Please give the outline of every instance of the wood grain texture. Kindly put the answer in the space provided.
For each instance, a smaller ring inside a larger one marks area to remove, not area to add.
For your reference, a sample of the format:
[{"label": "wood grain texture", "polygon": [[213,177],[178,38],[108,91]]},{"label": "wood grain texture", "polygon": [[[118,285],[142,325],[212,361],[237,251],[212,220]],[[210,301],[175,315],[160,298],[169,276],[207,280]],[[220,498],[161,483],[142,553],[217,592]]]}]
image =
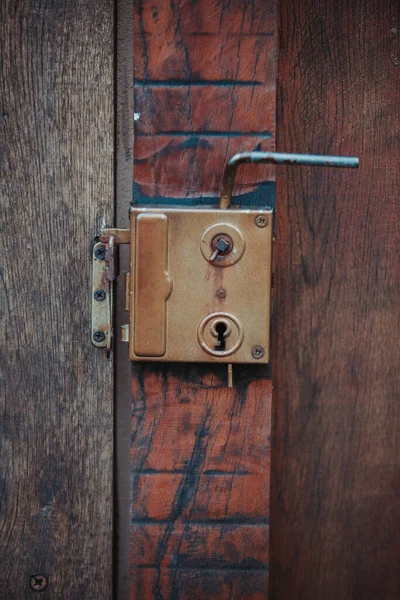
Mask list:
[{"label": "wood grain texture", "polygon": [[[132,400],[131,385],[131,365],[127,358],[127,345],[120,340],[120,336],[116,335],[114,340],[115,356],[115,402],[114,406],[115,422],[114,473],[114,499],[115,509],[114,532],[115,559],[114,566],[114,595],[119,600],[126,600],[129,596],[129,545],[130,533],[129,529],[130,507],[130,478],[131,404]],[[132,0],[118,0],[116,7],[116,73],[115,84],[116,116],[116,165],[115,180],[116,204],[116,226],[120,228],[129,228],[129,213],[128,208],[132,200],[133,146],[134,122],[132,118],[134,107],[132,68],[133,54],[133,19]],[[123,275],[115,280],[115,332],[121,331],[120,326],[127,323],[125,307],[125,281]],[[119,247],[119,265],[121,274],[129,272],[129,245]]]},{"label": "wood grain texture", "polygon": [[215,598],[219,589],[224,598],[250,600],[267,598],[269,515],[270,383],[266,378],[265,367],[235,368],[235,389],[226,388],[226,373],[223,367],[176,365],[136,366],[133,382],[133,421],[131,459],[132,497],[130,559],[131,581],[131,599],[174,598]]},{"label": "wood grain texture", "polygon": [[[227,3],[220,0],[188,0],[168,1],[138,0],[134,5],[135,145],[135,181],[141,194],[150,197],[185,199],[217,197],[224,164],[229,157],[239,151],[274,149],[275,121],[275,43],[276,31],[275,2],[262,0],[237,0]],[[239,170],[235,192],[238,195],[254,191],[259,183],[274,179],[274,169],[268,165],[258,166],[247,165]]]},{"label": "wood grain texture", "polygon": [[399,227],[400,147],[399,3],[395,1],[363,0],[307,0],[302,3],[286,0],[279,2],[280,45],[279,50],[278,149],[288,151],[360,155],[359,172],[285,168],[277,174],[277,239],[275,248],[276,296],[276,328],[274,348],[274,415],[271,498],[271,599],[332,600],[397,599],[400,595],[400,439],[399,322],[400,312]]},{"label": "wood grain texture", "polygon": [[68,3],[54,1],[4,0],[0,6],[1,74],[1,198],[3,217],[0,244],[1,278],[1,429],[0,462],[2,474],[1,505],[0,597],[8,600],[37,597],[28,585],[31,575],[44,573],[50,580],[42,598],[105,599],[112,597],[112,364],[102,350],[95,350],[90,341],[91,243],[103,224],[113,224],[113,1],[76,0]]},{"label": "wood grain texture", "polygon": [[[228,390],[226,368],[216,365],[135,365],[132,374],[132,391],[130,571],[130,600],[179,599],[265,600],[267,596],[268,570],[270,415],[271,388],[268,368],[234,368],[234,390]],[[217,201],[221,176],[226,160],[236,152],[257,149],[273,150],[275,145],[275,2],[262,0],[224,2],[220,0],[137,0],[134,4],[134,86],[135,92],[134,203],[193,205]],[[250,166],[240,170],[235,191],[243,205],[270,205],[274,199],[273,171]]]}]

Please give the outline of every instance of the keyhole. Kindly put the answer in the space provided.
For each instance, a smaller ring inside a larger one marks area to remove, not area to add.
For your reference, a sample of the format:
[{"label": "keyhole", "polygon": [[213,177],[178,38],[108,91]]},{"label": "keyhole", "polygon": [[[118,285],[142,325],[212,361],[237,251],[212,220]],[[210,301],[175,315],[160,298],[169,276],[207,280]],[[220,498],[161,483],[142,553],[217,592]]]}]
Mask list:
[{"label": "keyhole", "polygon": [[223,321],[216,323],[215,328],[215,330],[217,334],[217,341],[215,346],[215,350],[218,351],[225,351],[226,347],[225,342],[225,335],[227,330],[227,326]]}]

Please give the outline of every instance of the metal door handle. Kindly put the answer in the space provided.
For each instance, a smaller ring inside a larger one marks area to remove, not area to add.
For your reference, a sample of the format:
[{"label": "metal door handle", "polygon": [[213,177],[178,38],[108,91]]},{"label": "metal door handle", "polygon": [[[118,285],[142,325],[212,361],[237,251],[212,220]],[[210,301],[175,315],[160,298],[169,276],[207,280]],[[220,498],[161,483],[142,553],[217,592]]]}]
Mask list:
[{"label": "metal door handle", "polygon": [[250,163],[258,164],[261,163],[268,163],[278,165],[286,165],[309,166],[328,167],[357,168],[360,160],[356,157],[318,155],[296,154],[254,151],[236,154],[226,164],[223,174],[220,201],[220,208],[227,208],[230,206],[235,178],[238,167],[243,164]]}]

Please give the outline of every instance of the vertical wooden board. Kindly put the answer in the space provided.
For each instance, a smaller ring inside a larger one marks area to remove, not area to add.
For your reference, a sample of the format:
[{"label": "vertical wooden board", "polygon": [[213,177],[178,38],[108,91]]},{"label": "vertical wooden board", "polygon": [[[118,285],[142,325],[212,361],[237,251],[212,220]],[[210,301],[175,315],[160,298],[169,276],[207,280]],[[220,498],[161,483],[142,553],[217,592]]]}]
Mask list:
[{"label": "vertical wooden board", "polygon": [[43,598],[104,599],[112,597],[112,365],[105,352],[94,348],[90,342],[91,244],[102,225],[113,223],[113,2],[80,0],[66,3],[4,0],[0,6],[1,82],[1,199],[3,215],[0,240],[1,290],[1,428],[0,461],[2,474],[1,505],[0,597],[10,599],[34,598],[38,594],[30,589],[30,576],[43,573],[49,582]]},{"label": "vertical wooden board", "polygon": [[172,598],[207,597],[215,597],[209,591],[212,581],[226,598],[236,599],[249,598],[266,599],[267,593],[269,513],[270,402],[271,390],[264,367],[236,367],[234,390],[227,389],[225,367],[156,365],[135,367],[133,382],[133,420],[131,458],[132,496],[130,556],[130,599]]},{"label": "vertical wooden board", "polygon": [[[137,200],[161,201],[165,199],[190,199],[194,205],[204,197],[207,201],[218,196],[223,167],[228,157],[236,152],[274,148],[275,130],[275,67],[276,9],[274,0],[237,0],[227,3],[220,0],[187,0],[169,1],[138,0],[134,5],[135,147],[135,195]],[[269,165],[258,166],[246,165],[239,169],[234,194],[239,195],[257,190],[259,184],[274,179],[274,169]],[[264,204],[272,201],[270,196],[264,197]]]},{"label": "vertical wooden board", "polygon": [[[137,365],[132,373],[131,491],[130,561],[130,600],[150,600],[154,598],[209,598],[259,600],[267,598],[268,562],[270,422],[271,389],[268,368],[238,367],[234,369],[234,390],[228,390],[226,368],[216,365]],[[133,203],[193,205],[216,203],[223,168],[227,159],[236,152],[258,149],[273,150],[275,145],[275,2],[202,0],[160,1],[139,0],[134,3],[134,42],[133,63],[135,98],[134,184]],[[235,193],[243,205],[272,205],[274,200],[274,171],[268,167],[259,169],[250,166],[240,170]],[[128,205],[120,198],[117,209],[125,211]]]},{"label": "vertical wooden board", "polygon": [[277,174],[277,240],[275,245],[276,325],[274,348],[274,414],[271,498],[271,597],[275,600],[394,599],[400,596],[400,530],[399,526],[400,500],[399,374],[400,350],[398,331],[400,312],[399,227],[400,143],[399,3],[394,1],[364,0],[349,1],[282,0],[279,4],[280,45],[279,49],[278,142],[279,150],[360,155],[359,172],[285,168]]}]

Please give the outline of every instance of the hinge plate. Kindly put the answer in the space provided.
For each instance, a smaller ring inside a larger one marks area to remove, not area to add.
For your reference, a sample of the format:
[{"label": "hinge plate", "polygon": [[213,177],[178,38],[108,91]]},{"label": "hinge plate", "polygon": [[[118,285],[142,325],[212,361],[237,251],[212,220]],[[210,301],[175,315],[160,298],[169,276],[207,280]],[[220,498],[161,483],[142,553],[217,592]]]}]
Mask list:
[{"label": "hinge plate", "polygon": [[93,265],[92,276],[92,312],[91,335],[92,343],[97,347],[110,349],[111,345],[112,329],[112,282],[106,277],[109,270],[109,248],[107,244],[103,242],[98,242],[93,246],[92,261]]}]

